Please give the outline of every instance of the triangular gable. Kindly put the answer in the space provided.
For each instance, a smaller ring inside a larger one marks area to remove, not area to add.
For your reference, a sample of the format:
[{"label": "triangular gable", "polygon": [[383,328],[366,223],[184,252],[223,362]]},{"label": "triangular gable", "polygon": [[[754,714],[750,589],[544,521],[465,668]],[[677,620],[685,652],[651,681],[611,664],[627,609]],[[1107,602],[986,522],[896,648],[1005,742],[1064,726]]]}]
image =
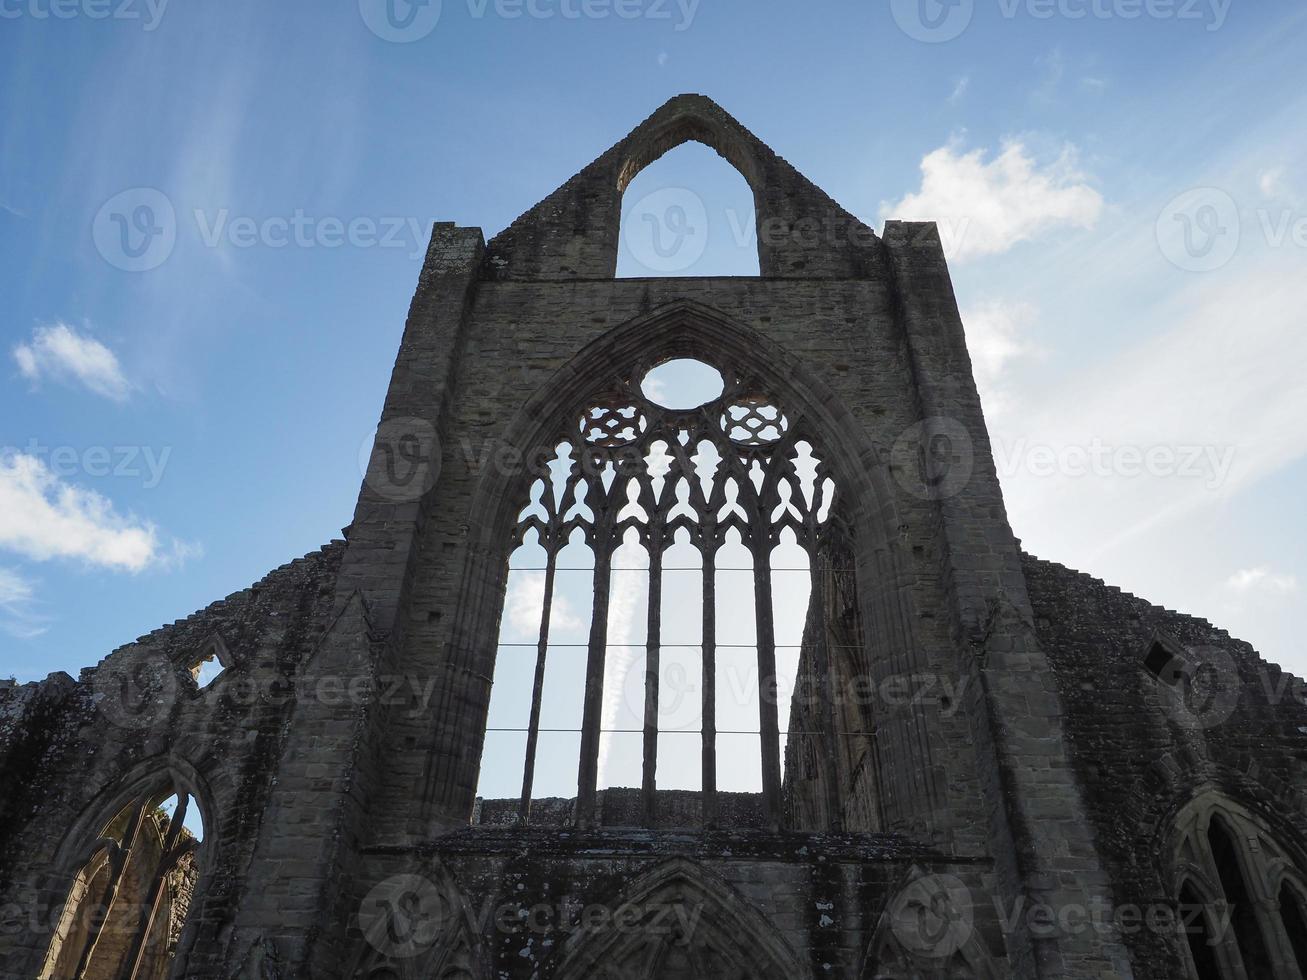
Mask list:
[{"label": "triangular gable", "polygon": [[714,149],[739,171],[754,191],[761,275],[767,277],[862,278],[881,262],[880,242],[873,231],[844,209],[709,98],[699,95],[681,95],[670,100],[627,136],[488,243],[485,275],[495,279],[538,279],[605,278],[615,276],[623,191],[640,171],[677,146],[693,139]]}]

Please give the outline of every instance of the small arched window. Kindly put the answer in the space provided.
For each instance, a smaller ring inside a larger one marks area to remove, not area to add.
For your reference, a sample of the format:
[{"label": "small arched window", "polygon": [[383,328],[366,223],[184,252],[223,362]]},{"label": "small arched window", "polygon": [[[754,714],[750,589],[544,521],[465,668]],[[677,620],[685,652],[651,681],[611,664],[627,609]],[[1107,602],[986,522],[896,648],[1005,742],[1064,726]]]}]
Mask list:
[{"label": "small arched window", "polygon": [[532,465],[535,479],[511,535],[513,544],[478,795],[484,798],[478,822],[600,823],[596,793],[605,789],[603,824],[715,825],[729,806],[731,822],[756,820],[758,826],[786,825],[786,760],[799,756],[785,744],[811,738],[826,758],[834,755],[835,724],[827,703],[797,711],[793,696],[800,673],[828,674],[827,632],[808,621],[822,610],[825,575],[846,536],[833,480],[815,431],[777,395],[734,367],[684,360],[633,365],[607,388],[579,401],[573,418]]},{"label": "small arched window", "polygon": [[160,980],[170,975],[199,876],[198,858],[205,832],[195,799],[168,778],[117,810],[84,845],[40,975],[43,980],[70,978],[77,980]]}]

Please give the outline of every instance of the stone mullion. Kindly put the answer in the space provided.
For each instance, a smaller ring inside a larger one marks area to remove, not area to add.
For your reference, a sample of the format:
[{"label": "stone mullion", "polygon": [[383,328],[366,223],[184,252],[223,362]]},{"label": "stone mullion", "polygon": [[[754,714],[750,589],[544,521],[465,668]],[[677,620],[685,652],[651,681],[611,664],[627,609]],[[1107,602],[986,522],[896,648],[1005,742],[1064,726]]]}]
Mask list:
[{"label": "stone mullion", "polygon": [[753,553],[754,563],[755,609],[757,636],[757,652],[763,800],[763,809],[769,826],[775,831],[781,826],[781,767],[779,749],[778,703],[770,557],[765,534],[760,534]]},{"label": "stone mullion", "polygon": [[716,536],[705,531],[702,547],[702,630],[701,634],[702,712],[701,736],[702,740],[702,822],[705,827],[713,827],[717,822],[716,705],[716,590]]},{"label": "stone mullion", "polygon": [[186,847],[180,842],[189,802],[189,794],[181,792],[173,814],[160,858],[152,874],[150,886],[140,910],[137,927],[133,937],[132,945],[125,961],[124,980],[136,980],[143,964],[146,945],[156,919],[166,877]]},{"label": "stone mullion", "polygon": [[642,805],[645,825],[653,828],[656,822],[656,780],[658,737],[658,720],[660,693],[661,614],[662,594],[662,536],[659,529],[651,525],[649,537],[649,587],[648,591],[645,690],[643,733]]},{"label": "stone mullion", "polygon": [[[828,831],[842,830],[842,819],[839,788],[839,748],[835,715],[836,695],[830,661],[827,631],[827,606],[825,596],[825,572],[814,549],[810,554],[811,581],[809,607],[815,612],[816,628],[814,632],[814,668],[820,688],[821,700],[821,734],[828,765],[825,792],[828,815]],[[816,539],[815,528],[811,536]]]},{"label": "stone mullion", "polygon": [[548,547],[543,599],[527,739],[524,763],[523,782],[519,807],[519,818],[524,823],[529,821],[539,734],[539,730],[550,628],[550,624],[556,573],[558,542],[552,539]]},{"label": "stone mullion", "polygon": [[[1253,906],[1254,915],[1275,974],[1275,980],[1303,980],[1290,939],[1284,929],[1278,899],[1266,874],[1265,863],[1261,860],[1263,852],[1251,846],[1249,829],[1234,822],[1230,822],[1231,837],[1237,848],[1238,870]],[[1212,862],[1210,866],[1215,871],[1214,858],[1208,848],[1206,852]],[[1219,872],[1213,880],[1220,881]],[[1204,833],[1204,844],[1208,837]]]},{"label": "stone mullion", "polygon": [[587,663],[582,725],[576,821],[582,828],[594,825],[603,702],[603,693],[611,580],[611,569],[614,544],[611,533],[596,532],[592,614]]}]

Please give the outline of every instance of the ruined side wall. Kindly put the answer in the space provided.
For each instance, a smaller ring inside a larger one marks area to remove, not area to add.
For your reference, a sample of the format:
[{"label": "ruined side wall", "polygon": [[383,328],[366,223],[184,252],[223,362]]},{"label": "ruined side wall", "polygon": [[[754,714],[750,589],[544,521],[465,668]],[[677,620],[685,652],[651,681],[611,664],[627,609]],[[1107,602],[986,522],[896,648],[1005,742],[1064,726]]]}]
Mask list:
[{"label": "ruined side wall", "polygon": [[[442,927],[460,917],[476,964],[471,973],[518,980],[592,976],[594,971],[575,972],[575,955],[591,943],[622,947],[625,941],[681,943],[706,945],[720,952],[725,944],[719,930],[747,944],[750,923],[761,929],[785,953],[787,977],[880,977],[872,949],[877,938],[910,941],[916,933],[914,913],[893,912],[893,902],[906,882],[924,874],[962,881],[980,895],[989,882],[990,862],[956,860],[890,835],[795,834],[719,831],[706,834],[661,834],[644,831],[598,831],[562,834],[550,828],[476,828],[453,833],[433,843],[407,871],[437,885],[444,893]],[[956,940],[979,962],[986,962],[982,948],[1002,949],[999,923],[991,907],[984,903],[966,909]],[[436,967],[443,953],[436,949],[428,960],[413,960],[414,975],[441,975]],[[362,960],[374,952],[355,929],[353,939]],[[776,975],[749,970],[749,976]]]},{"label": "ruined side wall", "polygon": [[[1085,798],[1101,855],[1111,874],[1116,903],[1145,905],[1171,899],[1161,871],[1163,840],[1169,817],[1202,787],[1211,785],[1265,816],[1300,848],[1307,839],[1307,785],[1301,756],[1307,717],[1301,681],[1260,658],[1252,647],[1201,619],[1169,611],[1061,565],[1025,556],[1024,565],[1036,618],[1035,627],[1052,666],[1066,715],[1070,757]],[[1196,663],[1208,663],[1213,687],[1195,701],[1192,722],[1175,711],[1172,692],[1143,666],[1155,633],[1160,631],[1187,649]],[[1138,977],[1172,977],[1180,967],[1168,937],[1142,930],[1127,936]]]},{"label": "ruined side wall", "polygon": [[[60,866],[94,838],[66,844],[75,826],[94,836],[124,790],[174,765],[197,784],[205,830],[198,904],[192,911],[183,941],[191,950],[186,976],[222,976],[232,954],[225,946],[235,913],[250,891],[251,856],[266,819],[265,808],[285,744],[287,722],[297,698],[312,693],[295,687],[298,673],[326,627],[343,541],[275,570],[256,585],[118,649],[97,666],[83,670],[77,683],[59,673],[40,683],[0,692],[0,896],[0,976],[35,977],[76,867]],[[234,661],[205,691],[198,691],[184,671],[217,635]]]}]

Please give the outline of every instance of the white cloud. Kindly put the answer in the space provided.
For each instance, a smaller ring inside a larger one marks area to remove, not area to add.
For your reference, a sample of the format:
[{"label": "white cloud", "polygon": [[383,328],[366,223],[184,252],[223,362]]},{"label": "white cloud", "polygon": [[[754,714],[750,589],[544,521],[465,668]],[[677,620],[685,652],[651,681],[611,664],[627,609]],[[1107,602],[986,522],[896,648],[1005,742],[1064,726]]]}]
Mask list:
[{"label": "white cloud", "polygon": [[1104,207],[1102,196],[1088,184],[1086,176],[1077,169],[1075,149],[1068,145],[1056,160],[1040,167],[1020,141],[1011,141],[989,162],[983,148],[964,153],[955,145],[944,146],[926,155],[921,162],[922,188],[895,203],[884,202],[880,210],[882,219],[937,221],[948,258],[957,262],[1006,252],[1016,245],[1063,227],[1089,229],[1095,226]]},{"label": "white cloud", "polygon": [[162,561],[185,556],[163,555],[154,525],[117,513],[112,503],[98,493],[63,482],[39,458],[21,453],[0,457],[0,546],[32,559],[74,558],[105,568],[135,572]]},{"label": "white cloud", "polygon": [[12,569],[0,567],[0,629],[20,639],[31,639],[46,632],[43,619],[34,612],[35,595],[31,585]]},{"label": "white cloud", "polygon": [[1275,573],[1268,566],[1259,567],[1239,570],[1226,581],[1225,585],[1228,590],[1241,594],[1256,593],[1279,596],[1291,594],[1298,590],[1298,582],[1296,576]]},{"label": "white cloud", "polygon": [[1000,383],[1005,369],[1012,360],[1032,351],[1032,346],[1023,335],[1038,313],[1031,304],[1022,302],[1011,303],[992,298],[962,312],[962,317],[975,377],[987,414],[996,415],[1008,410],[1010,399]]},{"label": "white cloud", "polygon": [[[544,603],[545,575],[541,572],[520,572],[514,575],[505,603],[505,617],[515,635],[533,641],[538,639]],[[583,624],[572,608],[571,603],[565,595],[555,592],[551,608],[551,631],[579,629]]]},{"label": "white cloud", "polygon": [[124,401],[130,396],[131,386],[124,375],[116,355],[97,339],[81,334],[63,322],[36,328],[30,342],[17,345],[13,350],[13,356],[23,376],[35,382],[46,378],[79,383],[94,393],[116,401]]},{"label": "white cloud", "polygon": [[1265,198],[1272,199],[1282,196],[1285,191],[1284,180],[1285,172],[1283,167],[1278,166],[1261,172],[1258,179],[1259,190]]},{"label": "white cloud", "polygon": [[963,75],[956,81],[954,89],[948,99],[948,102],[953,105],[958,104],[965,96],[969,89],[970,83],[970,75]]},{"label": "white cloud", "polygon": [[[1184,288],[1139,315],[1162,332],[1138,341],[1056,384],[1056,394],[1019,419],[1002,420],[994,437],[1006,457],[1005,495],[1018,534],[1037,537],[1034,551],[1091,565],[1142,533],[1223,503],[1307,454],[1307,386],[1301,385],[1301,365],[1307,362],[1307,332],[1302,331],[1297,311],[1307,304],[1307,283],[1294,273],[1296,256],[1281,253],[1210,278],[1185,278]],[[1101,447],[1107,471],[1085,473],[1085,467],[1050,466],[1052,472],[1032,473],[1034,447],[1049,447],[1061,458],[1071,450],[1081,458],[1086,447]],[[1157,465],[1137,458],[1152,451],[1162,454]]]}]

